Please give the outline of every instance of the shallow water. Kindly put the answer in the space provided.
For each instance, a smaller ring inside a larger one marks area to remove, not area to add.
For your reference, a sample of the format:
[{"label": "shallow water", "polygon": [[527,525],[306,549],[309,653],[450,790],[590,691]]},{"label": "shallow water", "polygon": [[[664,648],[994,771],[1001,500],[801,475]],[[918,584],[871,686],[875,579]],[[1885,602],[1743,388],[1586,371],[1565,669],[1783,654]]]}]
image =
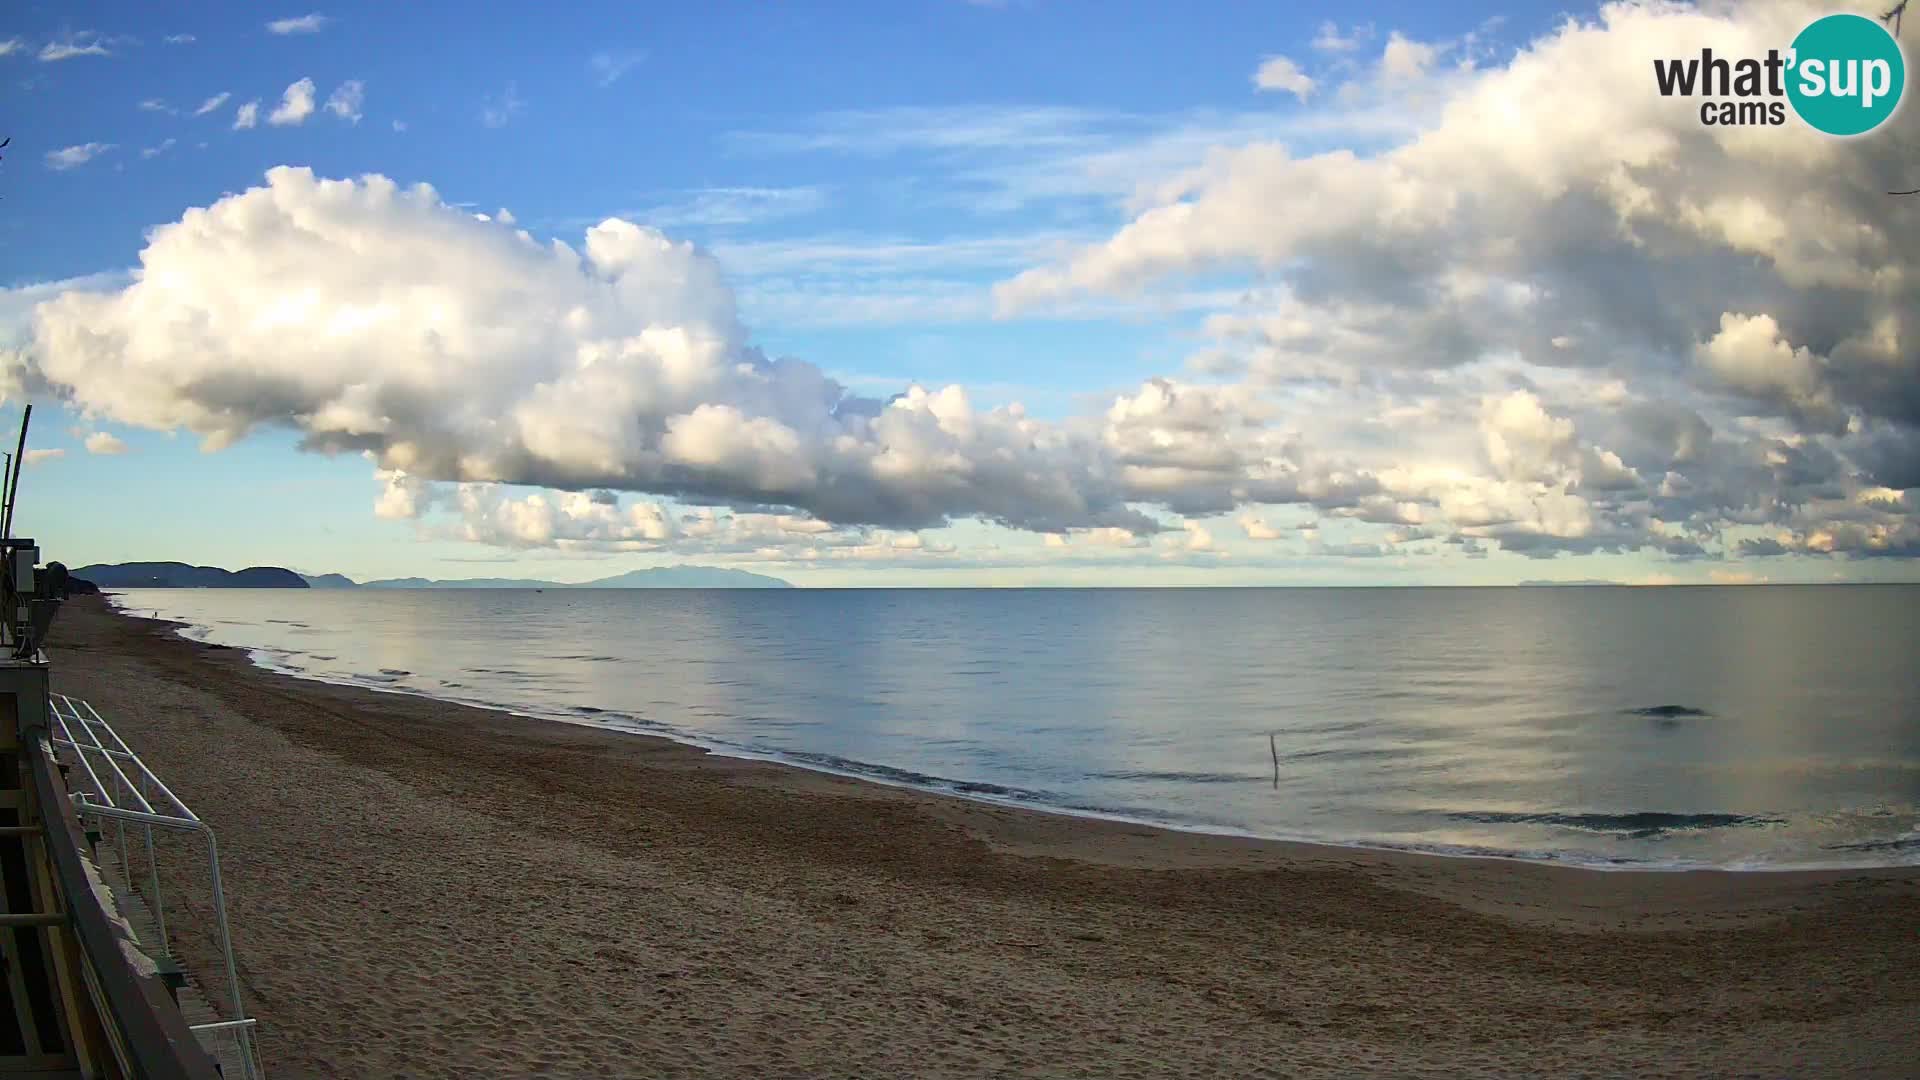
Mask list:
[{"label": "shallow water", "polygon": [[1775,867],[1920,863],[1920,585],[1835,587],[1163,590],[600,591],[126,590],[117,603],[191,624],[191,637],[253,649],[260,662],[306,676],[504,707],[557,719],[669,734],[717,749],[1013,802],[1219,832],[1629,866]]}]

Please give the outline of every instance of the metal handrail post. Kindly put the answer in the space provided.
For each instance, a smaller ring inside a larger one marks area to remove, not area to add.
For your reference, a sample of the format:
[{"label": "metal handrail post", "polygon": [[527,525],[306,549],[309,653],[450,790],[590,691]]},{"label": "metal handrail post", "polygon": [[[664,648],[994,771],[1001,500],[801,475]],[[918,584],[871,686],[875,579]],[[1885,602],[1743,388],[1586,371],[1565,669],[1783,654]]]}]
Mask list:
[{"label": "metal handrail post", "polygon": [[[206,838],[212,883],[211,888],[218,931],[223,948],[233,1012],[235,1018],[246,1016],[241,1002],[236,960],[232,947],[216,842],[212,830],[201,823],[200,830]],[[248,1038],[244,1033],[241,1037],[244,1043]]]},{"label": "metal handrail post", "polygon": [[148,824],[144,826],[146,854],[149,862],[149,880],[152,892],[151,903],[160,940],[160,948],[170,954],[171,950],[166,928],[163,897],[161,892],[153,834],[153,826]]}]

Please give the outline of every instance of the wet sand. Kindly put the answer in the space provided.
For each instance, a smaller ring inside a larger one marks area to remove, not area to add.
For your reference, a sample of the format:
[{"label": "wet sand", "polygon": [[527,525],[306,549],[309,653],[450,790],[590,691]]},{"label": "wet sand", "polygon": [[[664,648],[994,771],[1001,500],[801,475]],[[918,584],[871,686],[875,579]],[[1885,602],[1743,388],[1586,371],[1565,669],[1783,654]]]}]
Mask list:
[{"label": "wet sand", "polygon": [[[1011,809],[707,754],[669,741],[265,674],[236,650],[202,646],[83,597],[65,607],[52,636],[56,690],[89,699],[218,834],[245,995],[271,1076],[1040,1076],[1913,1076],[1920,1058],[1920,869],[1788,873],[1616,872],[1219,838]],[[220,996],[205,889],[180,843],[169,852],[169,923],[203,984]]]}]

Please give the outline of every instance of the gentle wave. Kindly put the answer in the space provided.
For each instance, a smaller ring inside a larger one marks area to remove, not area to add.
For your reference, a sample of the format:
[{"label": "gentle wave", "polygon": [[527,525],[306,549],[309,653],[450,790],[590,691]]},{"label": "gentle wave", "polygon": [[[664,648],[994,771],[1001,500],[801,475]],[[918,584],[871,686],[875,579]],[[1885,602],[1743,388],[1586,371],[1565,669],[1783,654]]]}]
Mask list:
[{"label": "gentle wave", "polygon": [[1615,814],[1599,813],[1528,813],[1477,811],[1445,812],[1450,819],[1487,824],[1524,824],[1545,825],[1596,833],[1614,833],[1636,839],[1654,839],[1673,832],[1738,827],[1746,828],[1785,825],[1786,818],[1753,814],[1636,812]]},{"label": "gentle wave", "polygon": [[1693,707],[1673,704],[1664,704],[1624,710],[1625,714],[1656,719],[1685,719],[1710,717],[1712,714],[1705,710]]},{"label": "gentle wave", "polygon": [[1859,852],[1920,852],[1920,834],[1895,839],[1824,845],[1825,850]]},{"label": "gentle wave", "polygon": [[1095,779],[1122,781],[1166,782],[1182,784],[1227,784],[1253,782],[1265,782],[1269,777],[1255,774],[1244,774],[1168,771],[1110,771],[1089,773]]}]

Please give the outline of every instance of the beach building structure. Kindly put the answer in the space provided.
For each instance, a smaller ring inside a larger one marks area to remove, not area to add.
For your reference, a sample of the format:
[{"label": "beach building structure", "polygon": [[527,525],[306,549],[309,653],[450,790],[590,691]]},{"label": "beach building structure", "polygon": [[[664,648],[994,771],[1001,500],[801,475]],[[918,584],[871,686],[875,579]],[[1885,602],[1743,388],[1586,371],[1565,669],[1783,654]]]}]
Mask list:
[{"label": "beach building structure", "polygon": [[[242,1008],[213,834],[88,703],[52,693],[45,638],[65,589],[65,571],[57,563],[43,568],[33,540],[0,538],[0,1038],[0,1076],[97,1080],[230,1080],[261,1075],[251,1020]],[[219,1012],[172,955],[156,840],[170,834],[203,845],[212,898],[213,937],[224,954],[227,978]]]}]

